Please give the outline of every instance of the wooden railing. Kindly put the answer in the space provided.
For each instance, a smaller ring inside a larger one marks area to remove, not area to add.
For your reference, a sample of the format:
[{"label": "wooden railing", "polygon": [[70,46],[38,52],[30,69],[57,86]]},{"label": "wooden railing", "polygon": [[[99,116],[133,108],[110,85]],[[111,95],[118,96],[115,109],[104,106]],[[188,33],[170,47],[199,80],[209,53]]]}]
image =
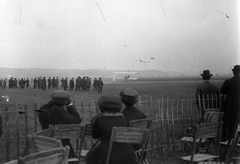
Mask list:
[{"label": "wooden railing", "polygon": [[[149,145],[148,149],[150,156],[152,156],[157,153],[162,153],[166,154],[171,151],[183,151],[183,145],[179,140],[185,133],[186,127],[196,123],[200,117],[200,112],[196,106],[196,100],[194,95],[178,95],[176,96],[161,96],[157,99],[154,99],[150,96],[140,96],[137,107],[145,113],[146,113],[148,118],[152,118],[153,122],[153,126],[150,135]],[[27,136],[31,133],[35,132],[41,129],[41,126],[38,120],[37,113],[36,111],[42,104],[35,103],[32,105],[6,104],[0,104],[0,114],[3,120],[3,135],[0,139],[0,162],[4,162],[21,156],[28,142]],[[76,107],[82,118],[84,123],[90,121],[92,117],[99,113],[99,110],[95,101],[89,101],[85,102],[74,102]]]}]

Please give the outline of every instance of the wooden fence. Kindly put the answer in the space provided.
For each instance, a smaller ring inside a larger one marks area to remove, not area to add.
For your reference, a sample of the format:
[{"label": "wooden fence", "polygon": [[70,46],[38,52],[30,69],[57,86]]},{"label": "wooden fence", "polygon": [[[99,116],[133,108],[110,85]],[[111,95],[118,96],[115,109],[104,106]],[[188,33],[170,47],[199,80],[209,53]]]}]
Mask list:
[{"label": "wooden fence", "polygon": [[[153,119],[153,126],[150,135],[149,145],[148,149],[150,156],[156,154],[166,154],[172,151],[183,151],[183,143],[180,142],[180,138],[185,134],[186,127],[190,126],[198,121],[200,117],[200,113],[195,104],[196,102],[194,95],[176,95],[174,96],[162,96],[159,98],[153,100],[151,96],[141,96],[137,105],[138,108],[148,115],[146,116]],[[40,123],[39,123],[36,110],[43,104],[36,104],[31,105],[9,104],[0,104],[0,114],[3,119],[3,135],[0,139],[0,162],[8,161],[12,159],[16,159],[17,157],[21,156],[28,142],[27,134],[33,133],[41,129]],[[95,101],[88,101],[84,102],[76,102],[74,103],[83,120],[84,123],[90,121],[92,117],[99,113],[99,110]]]}]

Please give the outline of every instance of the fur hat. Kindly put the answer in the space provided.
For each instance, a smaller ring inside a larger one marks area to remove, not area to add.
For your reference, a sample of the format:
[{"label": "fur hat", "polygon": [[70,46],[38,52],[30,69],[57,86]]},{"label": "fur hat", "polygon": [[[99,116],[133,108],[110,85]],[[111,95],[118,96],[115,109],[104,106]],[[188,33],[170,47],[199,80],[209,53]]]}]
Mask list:
[{"label": "fur hat", "polygon": [[205,70],[204,69],[203,74],[200,74],[201,76],[206,77],[211,77],[213,75],[209,73],[211,72],[209,70]]},{"label": "fur hat", "polygon": [[116,96],[112,96],[106,95],[108,96],[101,96],[98,101],[98,106],[101,112],[106,112],[104,111],[113,112],[120,112],[122,108],[122,103],[120,98]]},{"label": "fur hat", "polygon": [[58,90],[53,92],[52,91],[50,98],[51,96],[52,101],[56,104],[61,105],[63,105],[67,103],[71,96],[70,93],[67,92],[62,90]]},{"label": "fur hat", "polygon": [[235,65],[233,69],[232,68],[233,73],[240,73],[240,65]]}]

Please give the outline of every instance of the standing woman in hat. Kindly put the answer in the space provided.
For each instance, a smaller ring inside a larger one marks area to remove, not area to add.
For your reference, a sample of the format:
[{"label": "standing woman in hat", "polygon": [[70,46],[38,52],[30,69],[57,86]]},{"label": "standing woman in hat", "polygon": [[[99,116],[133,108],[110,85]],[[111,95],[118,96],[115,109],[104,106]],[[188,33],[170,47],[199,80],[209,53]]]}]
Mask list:
[{"label": "standing woman in hat", "polygon": [[[38,111],[38,115],[41,126],[42,124],[42,129],[46,129],[49,128],[49,125],[62,124],[80,124],[81,122],[81,118],[74,105],[71,101],[70,99],[71,95],[67,92],[62,90],[59,90],[52,92],[51,97],[52,100],[46,104],[41,107]],[[63,146],[64,146],[68,145],[70,148],[69,157],[76,157],[74,151],[72,147],[69,139],[62,139]]]},{"label": "standing woman in hat", "polygon": [[[197,108],[201,111],[201,118],[202,116],[202,119],[206,109],[214,108],[217,109],[221,106],[216,106],[216,104],[219,104],[219,94],[220,96],[219,88],[215,85],[210,82],[210,79],[212,75],[209,70],[205,70],[204,69],[203,74],[201,74],[203,82],[199,85],[198,85],[195,93],[196,101]],[[212,96],[216,97],[215,96],[216,94],[217,98],[213,100],[212,101]],[[203,102],[203,98],[205,101],[205,108],[204,110]],[[201,103],[200,105],[198,100],[200,96]],[[208,101],[205,100],[208,98]],[[212,103],[213,102],[215,103]]]},{"label": "standing woman in hat", "polygon": [[[101,112],[101,113],[94,117],[91,121],[92,127],[93,127],[92,132],[92,137],[98,139],[98,141],[93,145],[91,149],[88,153],[85,158],[86,162],[86,164],[102,164],[106,163],[106,161],[108,150],[110,140],[113,126],[114,127],[127,127],[128,123],[126,119],[121,112],[120,113],[122,107],[122,103],[119,97],[113,96],[102,96],[98,101],[98,106]],[[136,160],[134,151],[131,145],[132,144],[124,143],[113,143],[112,151],[111,154],[109,164],[136,164]]]},{"label": "standing woman in hat", "polygon": [[240,113],[240,65],[235,65],[233,69],[232,68],[233,76],[233,77],[224,81],[224,82],[220,89],[220,93],[226,95],[226,98],[224,104],[224,117],[223,115],[224,123],[224,127],[228,129],[228,137],[229,137],[232,131],[238,116]]}]

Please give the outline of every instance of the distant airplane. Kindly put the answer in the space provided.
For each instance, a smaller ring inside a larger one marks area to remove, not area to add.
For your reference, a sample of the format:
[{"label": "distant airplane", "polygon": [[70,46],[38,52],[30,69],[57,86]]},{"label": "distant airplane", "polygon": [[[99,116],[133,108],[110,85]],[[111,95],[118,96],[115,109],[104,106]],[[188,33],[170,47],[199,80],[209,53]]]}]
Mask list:
[{"label": "distant airplane", "polygon": [[231,18],[227,15],[226,13],[226,17],[229,18]]},{"label": "distant airplane", "polygon": [[150,57],[151,60],[155,59],[155,57]]}]

